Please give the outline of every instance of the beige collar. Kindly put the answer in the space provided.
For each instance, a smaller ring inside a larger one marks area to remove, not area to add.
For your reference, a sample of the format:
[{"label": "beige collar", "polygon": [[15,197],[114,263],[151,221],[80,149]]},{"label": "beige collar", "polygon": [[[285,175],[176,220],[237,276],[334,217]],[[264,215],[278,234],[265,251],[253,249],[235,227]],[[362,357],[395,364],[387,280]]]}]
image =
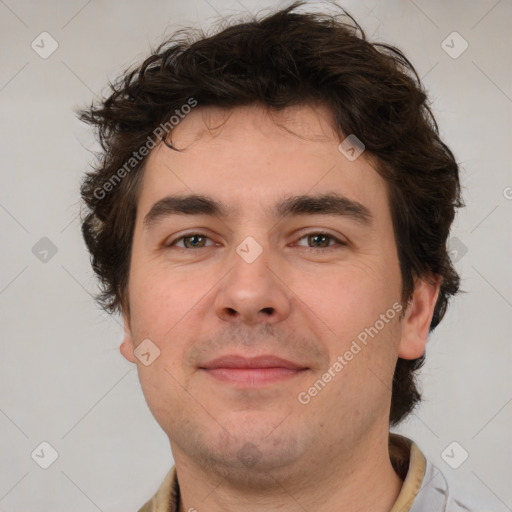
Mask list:
[{"label": "beige collar", "polygon": [[[393,433],[389,433],[389,451],[392,464],[397,473],[403,481],[401,490],[390,512],[409,512],[421,486],[425,474],[426,464],[426,459],[415,443],[406,437]],[[174,465],[167,474],[158,491],[138,512],[179,512],[179,488],[176,470]]]}]

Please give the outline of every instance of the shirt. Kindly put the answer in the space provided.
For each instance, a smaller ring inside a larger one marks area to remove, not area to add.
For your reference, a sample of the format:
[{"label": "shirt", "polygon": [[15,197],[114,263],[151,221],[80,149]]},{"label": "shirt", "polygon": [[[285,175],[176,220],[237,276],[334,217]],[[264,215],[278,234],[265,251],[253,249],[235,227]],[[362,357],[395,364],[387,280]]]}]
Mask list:
[{"label": "shirt", "polygon": [[[389,433],[389,448],[390,458],[393,468],[403,481],[402,487],[390,512],[477,512],[451,495],[446,479],[439,469],[428,461],[415,443],[411,440],[398,434]],[[179,512],[179,503],[180,495],[176,469],[174,465],[166,476],[157,492],[138,512]]]}]

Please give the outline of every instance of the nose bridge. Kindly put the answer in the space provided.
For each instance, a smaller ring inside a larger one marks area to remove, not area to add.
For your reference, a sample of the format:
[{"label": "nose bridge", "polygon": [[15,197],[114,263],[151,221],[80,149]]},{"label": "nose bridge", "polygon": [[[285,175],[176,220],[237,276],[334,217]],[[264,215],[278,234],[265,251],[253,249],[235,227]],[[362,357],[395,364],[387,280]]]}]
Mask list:
[{"label": "nose bridge", "polygon": [[215,307],[218,316],[225,320],[237,318],[246,323],[256,323],[260,321],[279,321],[286,317],[290,311],[289,299],[286,289],[276,275],[275,263],[277,259],[272,257],[272,250],[268,241],[268,236],[261,233],[255,236],[246,236],[234,249],[230,257],[230,270],[223,281],[217,294]]}]

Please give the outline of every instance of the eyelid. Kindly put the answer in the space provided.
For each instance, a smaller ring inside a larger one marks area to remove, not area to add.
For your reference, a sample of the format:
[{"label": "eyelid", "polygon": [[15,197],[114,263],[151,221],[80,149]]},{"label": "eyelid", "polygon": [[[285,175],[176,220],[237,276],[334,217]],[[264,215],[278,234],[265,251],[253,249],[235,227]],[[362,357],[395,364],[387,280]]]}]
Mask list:
[{"label": "eyelid", "polygon": [[335,242],[335,244],[324,247],[316,247],[300,246],[307,250],[315,251],[317,252],[326,251],[348,245],[348,241],[339,236],[333,234],[327,231],[321,229],[313,230],[298,235],[297,242],[309,236],[316,235],[321,235],[325,236],[329,238]]},{"label": "eyelid", "polygon": [[[191,230],[187,232],[181,234],[176,238],[175,238],[170,242],[166,241],[171,237],[165,239],[162,245],[164,247],[170,247],[175,246],[176,243],[186,238],[194,236],[198,236],[206,238],[213,241],[211,236],[204,230],[197,229],[195,230]],[[180,249],[189,250],[188,248],[179,247]],[[206,247],[213,247],[210,245]]]}]

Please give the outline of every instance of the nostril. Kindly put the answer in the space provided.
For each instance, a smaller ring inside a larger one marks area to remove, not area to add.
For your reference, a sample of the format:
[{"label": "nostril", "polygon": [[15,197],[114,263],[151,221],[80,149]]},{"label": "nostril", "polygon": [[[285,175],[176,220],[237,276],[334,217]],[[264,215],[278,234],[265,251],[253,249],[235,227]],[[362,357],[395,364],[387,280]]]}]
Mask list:
[{"label": "nostril", "polygon": [[270,315],[274,313],[274,308],[272,307],[265,307],[267,308],[263,308],[262,311]]}]

